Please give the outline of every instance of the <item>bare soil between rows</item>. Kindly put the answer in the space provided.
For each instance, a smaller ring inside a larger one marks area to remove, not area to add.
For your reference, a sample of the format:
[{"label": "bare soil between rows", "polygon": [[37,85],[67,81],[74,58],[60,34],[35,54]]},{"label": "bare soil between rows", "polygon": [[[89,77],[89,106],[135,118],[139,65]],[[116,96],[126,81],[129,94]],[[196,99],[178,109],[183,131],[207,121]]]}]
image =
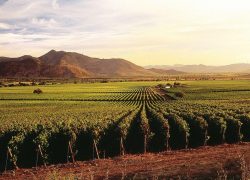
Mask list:
[{"label": "bare soil between rows", "polygon": [[205,179],[230,178],[237,179],[250,178],[249,174],[250,158],[250,143],[241,143],[239,144],[227,144],[211,147],[213,146],[208,146],[192,149],[173,151],[169,151],[158,153],[151,153],[132,155],[127,155],[113,158],[96,160],[64,164],[52,165],[46,167],[42,167],[29,169],[20,169],[13,171],[6,171],[0,175],[0,179],[79,179],[147,179]]}]

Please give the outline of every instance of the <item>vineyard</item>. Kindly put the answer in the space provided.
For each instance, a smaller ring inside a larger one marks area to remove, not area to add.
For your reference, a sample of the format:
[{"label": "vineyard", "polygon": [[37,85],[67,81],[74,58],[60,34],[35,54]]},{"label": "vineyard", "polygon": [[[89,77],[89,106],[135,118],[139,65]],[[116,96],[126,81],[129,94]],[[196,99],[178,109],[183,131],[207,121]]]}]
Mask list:
[{"label": "vineyard", "polygon": [[[226,143],[237,143],[243,141],[250,141],[250,86],[248,81],[225,81],[212,83],[206,81],[199,83],[186,81],[185,85],[168,90],[156,88],[157,84],[167,82],[133,82],[78,84],[50,85],[39,87],[45,92],[39,95],[31,93],[34,87],[8,87],[0,88],[0,171],[21,167],[30,167],[53,164],[89,160],[117,156],[132,153],[158,152],[178,149],[193,148],[206,145],[216,145]],[[186,94],[184,98],[174,98],[174,93],[180,91]],[[205,86],[207,82],[210,86]]]}]

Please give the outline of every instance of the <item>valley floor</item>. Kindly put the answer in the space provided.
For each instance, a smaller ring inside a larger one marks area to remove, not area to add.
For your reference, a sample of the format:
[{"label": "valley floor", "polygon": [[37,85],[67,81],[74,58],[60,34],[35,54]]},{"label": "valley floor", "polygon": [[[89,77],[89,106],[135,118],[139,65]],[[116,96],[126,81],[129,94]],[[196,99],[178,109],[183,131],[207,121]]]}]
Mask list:
[{"label": "valley floor", "polygon": [[20,169],[13,171],[8,171],[0,175],[0,179],[106,179],[173,179],[225,179],[229,178],[236,179],[245,179],[250,178],[250,150],[250,143],[242,143],[238,144],[226,144],[213,147],[209,146],[193,149],[175,151],[171,151],[159,153],[149,153],[138,155],[129,155],[108,159],[93,160],[91,161],[55,165],[30,169]]}]

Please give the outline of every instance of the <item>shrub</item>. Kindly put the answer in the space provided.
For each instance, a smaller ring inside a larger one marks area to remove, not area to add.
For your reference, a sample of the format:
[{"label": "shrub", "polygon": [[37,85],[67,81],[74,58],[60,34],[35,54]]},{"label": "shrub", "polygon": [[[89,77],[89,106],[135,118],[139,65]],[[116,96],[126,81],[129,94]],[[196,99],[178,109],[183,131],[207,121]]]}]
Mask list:
[{"label": "shrub", "polygon": [[46,85],[46,82],[42,81],[41,83],[40,81],[38,85]]},{"label": "shrub", "polygon": [[159,84],[155,87],[162,88],[164,88],[164,85],[163,84]]},{"label": "shrub", "polygon": [[41,89],[37,88],[39,89],[36,89],[32,92],[35,94],[39,94],[43,93]]},{"label": "shrub", "polygon": [[12,83],[7,85],[9,86],[7,87],[14,87],[16,85]]},{"label": "shrub", "polygon": [[208,125],[206,121],[203,117],[199,116],[195,116],[194,114],[190,113],[184,114],[186,113],[183,113],[181,114],[183,118],[188,124],[190,128],[190,132],[189,143],[190,147],[196,147],[206,145],[207,137],[207,135]]},{"label": "shrub", "polygon": [[36,82],[32,82],[31,84],[32,86],[36,86],[37,85]]},{"label": "shrub", "polygon": [[225,136],[227,125],[225,120],[221,117],[211,114],[204,114],[203,117],[207,122],[208,124],[208,133],[209,137],[208,144],[213,145],[221,144],[225,142]]},{"label": "shrub", "polygon": [[226,141],[229,143],[235,143],[240,142],[242,138],[241,129],[242,124],[239,119],[235,119],[234,117],[229,116],[225,118],[226,123],[227,121],[227,126],[225,134]]},{"label": "shrub", "polygon": [[246,141],[250,142],[250,115],[244,114],[240,115],[237,117],[240,119],[241,123],[243,123],[241,127],[241,132],[243,135],[243,140]]},{"label": "shrub", "polygon": [[29,86],[29,84],[23,82],[19,82],[19,86]]},{"label": "shrub", "polygon": [[190,132],[190,129],[186,121],[181,117],[175,114],[167,114],[166,117],[169,123],[170,127],[170,146],[174,149],[178,149],[187,148],[189,143],[188,140],[190,135],[189,130]]},{"label": "shrub", "polygon": [[106,80],[102,80],[102,81],[99,82],[101,83],[108,83],[110,81]]},{"label": "shrub", "polygon": [[175,95],[177,97],[182,98],[186,95],[182,92],[176,92]]}]

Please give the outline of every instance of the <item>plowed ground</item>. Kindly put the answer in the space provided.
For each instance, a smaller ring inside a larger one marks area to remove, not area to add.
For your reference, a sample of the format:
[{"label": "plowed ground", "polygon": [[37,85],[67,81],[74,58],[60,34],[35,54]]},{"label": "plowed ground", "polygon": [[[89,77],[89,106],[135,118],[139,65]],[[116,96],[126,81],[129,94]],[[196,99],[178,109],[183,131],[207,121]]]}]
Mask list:
[{"label": "plowed ground", "polygon": [[213,147],[202,147],[197,149],[193,149],[176,151],[171,151],[159,153],[149,153],[138,155],[127,155],[115,158],[95,160],[90,161],[55,165],[30,169],[20,169],[13,171],[4,172],[0,177],[0,179],[77,179],[138,179],[195,179],[205,179],[228,178],[241,179],[245,177],[249,178],[250,154],[250,143],[243,143],[237,144],[230,145],[226,144]]}]

